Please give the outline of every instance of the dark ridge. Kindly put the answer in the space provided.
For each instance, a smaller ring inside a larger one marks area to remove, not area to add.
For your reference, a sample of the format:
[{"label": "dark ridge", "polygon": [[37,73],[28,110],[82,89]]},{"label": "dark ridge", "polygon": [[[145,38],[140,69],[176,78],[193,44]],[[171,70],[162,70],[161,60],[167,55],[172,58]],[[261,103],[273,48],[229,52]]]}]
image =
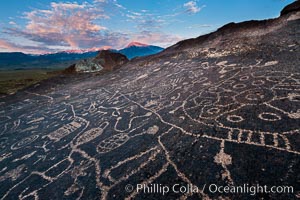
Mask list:
[{"label": "dark ridge", "polygon": [[278,22],[278,19],[280,19],[282,15],[285,15],[292,12],[300,11],[300,1],[298,0],[291,4],[290,4],[284,8],[281,12],[281,16],[279,18],[262,20],[254,20],[237,23],[231,22],[218,29],[214,32],[194,38],[183,40],[172,46],[164,50],[163,53],[167,52],[169,50],[181,50],[183,49],[192,47],[196,45],[201,45],[205,43],[206,42],[212,41],[218,37],[221,36],[229,35],[233,35],[234,37],[235,33],[237,33],[243,31],[248,31],[252,29],[259,30],[263,30],[273,26],[280,22]]},{"label": "dark ridge", "polygon": [[181,41],[174,45],[169,48],[175,48],[180,50],[188,47],[193,46],[196,44],[200,45],[205,42],[208,41],[212,40],[220,36],[228,35],[229,34],[233,34],[236,32],[252,29],[264,29],[269,27],[270,26],[274,25],[274,19],[271,19],[267,20],[254,20],[238,23],[231,22],[231,23],[225,25],[214,32],[194,38]]},{"label": "dark ridge", "polygon": [[281,16],[285,15],[292,12],[299,11],[300,11],[300,1],[298,0],[294,2],[293,3],[286,6],[281,12]]}]

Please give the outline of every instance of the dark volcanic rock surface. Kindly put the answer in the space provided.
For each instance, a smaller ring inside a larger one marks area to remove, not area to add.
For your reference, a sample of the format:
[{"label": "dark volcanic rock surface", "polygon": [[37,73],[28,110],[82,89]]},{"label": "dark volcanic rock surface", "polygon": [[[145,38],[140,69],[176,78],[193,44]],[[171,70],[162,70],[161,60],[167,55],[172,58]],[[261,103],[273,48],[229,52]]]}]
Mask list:
[{"label": "dark volcanic rock surface", "polygon": [[[291,12],[278,19],[265,21],[247,28],[232,27],[232,35],[229,29],[189,41],[182,42],[157,55],[135,60],[112,72],[99,76],[95,74],[84,74],[56,77],[12,96],[1,98],[0,133],[0,199],[177,199],[298,199],[300,194],[300,134],[299,130],[300,118],[300,48],[299,44],[300,26],[299,12]],[[294,193],[261,193],[254,195],[247,193],[213,193],[208,190],[211,183],[220,186],[257,186],[293,186]],[[126,184],[160,184],[164,186],[171,186],[175,184],[197,186],[200,192],[186,194],[170,192],[164,195],[156,193],[126,192],[125,188],[131,188]]]},{"label": "dark volcanic rock surface", "polygon": [[299,11],[300,7],[300,1],[298,0],[296,0],[294,3],[290,4],[284,8],[281,12],[281,16],[295,11]]}]

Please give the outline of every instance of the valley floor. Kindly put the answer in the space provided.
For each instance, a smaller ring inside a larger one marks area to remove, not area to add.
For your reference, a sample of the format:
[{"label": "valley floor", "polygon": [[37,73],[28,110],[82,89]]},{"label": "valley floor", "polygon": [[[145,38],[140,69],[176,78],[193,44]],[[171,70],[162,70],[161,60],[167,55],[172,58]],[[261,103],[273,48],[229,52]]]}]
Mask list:
[{"label": "valley floor", "polygon": [[54,76],[56,71],[57,72],[61,70],[38,69],[33,69],[31,70],[0,70],[0,94],[4,95],[11,94],[12,94],[22,89],[35,84],[41,81],[49,78]]}]

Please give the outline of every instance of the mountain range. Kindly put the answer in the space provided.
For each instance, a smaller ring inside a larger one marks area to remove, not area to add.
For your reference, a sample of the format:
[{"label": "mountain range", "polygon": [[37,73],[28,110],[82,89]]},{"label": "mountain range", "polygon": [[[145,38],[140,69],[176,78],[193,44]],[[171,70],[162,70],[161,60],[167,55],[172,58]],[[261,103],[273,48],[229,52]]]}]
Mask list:
[{"label": "mountain range", "polygon": [[125,48],[118,51],[120,53],[124,55],[129,59],[136,58],[134,57],[139,57],[151,55],[158,53],[164,50],[163,48],[157,46],[149,45],[144,44],[136,42],[132,42]]},{"label": "mountain range", "polygon": [[114,52],[120,53],[124,55],[129,59],[132,59],[136,57],[146,56],[155,54],[160,52],[165,49],[157,46],[144,44],[137,42],[132,42],[124,48],[119,50],[110,49],[110,47],[100,48],[95,48],[84,50],[71,50],[65,51],[49,54],[35,55],[27,54],[19,52],[5,53],[0,53],[0,70],[32,69],[40,68],[47,69],[56,69],[65,68],[71,65],[80,60],[96,57],[99,51],[109,49]]}]

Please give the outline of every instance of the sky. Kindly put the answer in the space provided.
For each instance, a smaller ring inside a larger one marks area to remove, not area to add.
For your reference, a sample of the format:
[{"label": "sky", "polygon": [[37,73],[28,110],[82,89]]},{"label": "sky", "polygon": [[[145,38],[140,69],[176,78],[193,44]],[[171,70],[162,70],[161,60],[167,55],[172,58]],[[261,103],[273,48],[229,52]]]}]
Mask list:
[{"label": "sky", "polygon": [[129,43],[133,41],[165,47],[167,47],[181,40],[200,36],[209,33],[230,22],[238,22],[255,19],[256,20],[278,17],[283,7],[293,2],[293,0],[173,0],[78,0],[73,1],[55,0],[2,0],[0,4],[0,52],[21,52],[35,54],[39,54],[78,49],[103,48],[109,48],[120,49],[124,47]]}]

